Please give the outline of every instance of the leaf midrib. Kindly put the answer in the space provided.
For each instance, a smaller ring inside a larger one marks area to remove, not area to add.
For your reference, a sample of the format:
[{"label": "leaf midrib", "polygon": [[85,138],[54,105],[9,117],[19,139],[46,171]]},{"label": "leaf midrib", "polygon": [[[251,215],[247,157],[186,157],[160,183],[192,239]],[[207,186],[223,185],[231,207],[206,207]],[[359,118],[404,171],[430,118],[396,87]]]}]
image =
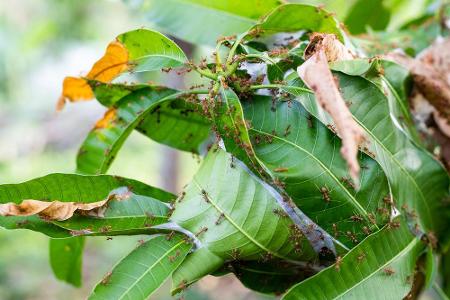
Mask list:
[{"label": "leaf midrib", "polygon": [[[365,216],[366,220],[369,220],[368,215],[368,213],[360,204],[342,183],[336,177],[329,168],[328,168],[316,157],[310,152],[296,144],[292,142],[272,134],[252,128],[251,131],[254,131],[264,135],[272,136],[271,137],[282,141],[293,146],[293,147],[297,148],[305,153],[315,160],[330,176],[337,184],[339,186],[343,189],[350,199],[352,203],[357,210]],[[375,223],[374,225],[378,230],[378,227]]]},{"label": "leaf midrib", "polygon": [[[209,195],[207,195],[208,199],[213,207],[224,216],[224,218],[228,220],[228,222],[232,225],[241,233],[246,237],[253,243],[265,252],[273,254],[275,256],[285,260],[291,261],[291,259],[271,250],[266,248],[265,246],[261,244],[256,240],[241,227],[233,221],[233,219],[228,214],[228,213],[221,209]],[[199,183],[197,181],[194,177],[193,181],[197,189],[201,192],[203,189]]]},{"label": "leaf midrib", "polygon": [[[176,244],[171,248],[167,251],[148,268],[141,276],[137,278],[133,284],[126,290],[121,295],[118,299],[119,300],[123,299],[128,293],[129,291],[137,285],[137,283],[141,281],[143,277],[144,277],[158,264],[166,257],[167,257],[169,253],[171,253],[185,242],[182,240]],[[151,241],[150,239],[149,243]]]},{"label": "leaf midrib", "polygon": [[334,298],[332,299],[337,299],[343,296],[353,289],[357,287],[369,279],[376,274],[381,270],[390,264],[398,258],[402,256],[410,250],[418,243],[418,239],[414,238],[413,238],[411,242],[401,251],[399,253],[383,264],[373,272],[372,272],[367,276],[366,276],[360,281],[356,284],[352,286]]}]

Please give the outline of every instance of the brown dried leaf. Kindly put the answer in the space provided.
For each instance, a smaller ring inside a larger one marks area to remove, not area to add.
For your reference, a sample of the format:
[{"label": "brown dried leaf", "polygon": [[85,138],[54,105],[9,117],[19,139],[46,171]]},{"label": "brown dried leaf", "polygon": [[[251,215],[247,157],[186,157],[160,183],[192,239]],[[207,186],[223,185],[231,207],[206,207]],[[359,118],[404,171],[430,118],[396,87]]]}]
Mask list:
[{"label": "brown dried leaf", "polygon": [[117,41],[113,41],[108,46],[105,53],[93,66],[85,78],[69,77],[64,78],[62,94],[57,104],[57,111],[61,110],[64,106],[66,101],[76,102],[79,101],[84,101],[92,99],[94,96],[93,92],[86,80],[87,79],[97,80],[106,83],[111,81],[121,73],[127,70],[129,66],[128,67],[129,58],[127,49],[123,45],[123,44]]},{"label": "brown dried leaf", "polygon": [[19,204],[9,202],[11,203],[0,204],[0,216],[27,216],[38,215],[47,220],[53,220],[62,221],[71,218],[75,212],[77,212],[93,216],[102,216],[108,202],[113,199],[118,200],[122,200],[127,199],[131,196],[131,192],[126,188],[121,188],[114,191],[104,200],[90,203],[68,202],[54,201],[50,202],[28,199],[29,200],[24,200]]},{"label": "brown dried leaf", "polygon": [[304,57],[308,59],[320,50],[324,51],[329,62],[337,61],[342,60],[350,60],[355,58],[355,55],[338,40],[335,35],[331,34],[313,33],[310,38],[310,42],[305,50]]},{"label": "brown dried leaf", "polygon": [[300,77],[305,83],[309,87],[314,91],[318,102],[331,116],[336,126],[337,132],[342,140],[341,154],[348,164],[350,175],[355,182],[358,183],[358,176],[360,168],[357,158],[359,144],[364,140],[364,131],[355,121],[340,93],[336,82],[329,68],[328,63],[330,61],[350,59],[354,58],[353,54],[342,44],[338,41],[334,35],[322,34],[314,34],[311,39],[311,43],[305,51],[305,55],[308,59],[302,65],[298,67],[297,71]]},{"label": "brown dried leaf", "polygon": [[[446,65],[438,56],[431,59],[432,55],[437,55],[435,47],[419,59],[415,59],[404,54],[398,53],[391,53],[385,57],[394,61],[409,70],[413,78],[414,82],[416,88],[439,113],[440,116],[450,122],[450,83],[446,80],[450,75],[450,66],[446,73],[444,68],[436,66],[436,61],[439,61],[441,65]],[[443,48],[441,52],[446,52]],[[450,57],[449,59],[448,66],[450,64]],[[450,42],[448,46],[450,48]]]}]

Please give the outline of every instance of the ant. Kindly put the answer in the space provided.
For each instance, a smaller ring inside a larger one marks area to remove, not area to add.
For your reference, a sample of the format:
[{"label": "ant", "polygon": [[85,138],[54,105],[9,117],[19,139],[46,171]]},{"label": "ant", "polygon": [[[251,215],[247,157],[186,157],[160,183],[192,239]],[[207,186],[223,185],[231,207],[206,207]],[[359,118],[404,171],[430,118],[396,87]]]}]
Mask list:
[{"label": "ant", "polygon": [[337,224],[333,223],[332,226],[333,232],[335,237],[338,237],[339,236],[339,232],[337,226]]},{"label": "ant", "polygon": [[365,225],[362,229],[365,235],[370,235],[371,234],[371,230],[366,226]]},{"label": "ant", "polygon": [[341,177],[341,181],[342,181],[348,186],[353,189],[355,189],[355,185],[352,181],[351,179],[345,177]]},{"label": "ant", "polygon": [[263,254],[263,262],[265,262],[269,261],[273,259],[273,254],[271,252],[267,252],[264,256]]},{"label": "ant", "polygon": [[354,222],[362,222],[363,220],[363,218],[361,216],[357,215],[353,215],[349,218]]},{"label": "ant", "polygon": [[187,287],[187,282],[186,280],[182,280],[178,286],[179,289],[181,290],[185,290]]},{"label": "ant", "polygon": [[206,227],[202,227],[199,232],[198,232],[194,235],[197,236],[197,237],[206,232],[207,230],[208,232],[208,228]]},{"label": "ant", "polygon": [[374,224],[378,223],[376,221],[376,219],[373,213],[368,213],[368,217],[369,221],[373,224]]},{"label": "ant", "polygon": [[178,202],[181,202],[184,198],[186,194],[186,193],[187,192],[183,191],[178,199]]},{"label": "ant", "polygon": [[104,278],[102,279],[101,284],[103,285],[107,285],[109,282],[112,275],[112,272],[108,272]]},{"label": "ant", "polygon": [[172,256],[168,256],[169,261],[172,263],[179,257],[181,253],[180,250],[177,250],[175,254]]},{"label": "ant", "polygon": [[275,208],[274,210],[273,208],[273,212],[275,215],[279,215],[277,216],[284,218],[289,216],[286,213],[286,212],[281,209],[277,208]]},{"label": "ant", "polygon": [[339,271],[343,260],[341,256],[337,256],[336,259],[335,264],[335,268],[338,272]]},{"label": "ant", "polygon": [[175,236],[175,231],[171,231],[168,235],[167,233],[166,240],[169,241],[173,238],[174,234]]},{"label": "ant", "polygon": [[388,267],[386,268],[384,268],[383,271],[385,274],[386,275],[390,276],[394,274],[395,274],[395,270],[391,269],[393,268]]},{"label": "ant", "polygon": [[361,262],[366,258],[366,254],[364,253],[360,253],[357,257],[357,259],[359,263]]},{"label": "ant", "polygon": [[224,218],[225,217],[224,213],[221,213],[218,218],[215,222],[215,225],[220,225],[220,224]]},{"label": "ant", "polygon": [[356,244],[358,243],[358,239],[356,238],[355,234],[350,231],[347,231],[346,234],[351,240],[352,242]]},{"label": "ant", "polygon": [[395,229],[399,228],[401,224],[400,223],[399,221],[390,221],[389,223],[388,221],[387,227],[390,229]]},{"label": "ant", "polygon": [[206,203],[210,203],[209,197],[207,193],[203,188],[201,191],[202,196]]},{"label": "ant", "polygon": [[389,196],[385,196],[383,199],[383,202],[388,205],[391,206],[394,204],[394,203],[391,197],[388,195]]},{"label": "ant", "polygon": [[312,117],[311,115],[308,115],[306,119],[307,119],[307,122],[308,128],[313,128],[313,124]]},{"label": "ant", "polygon": [[237,260],[239,259],[241,255],[241,251],[238,249],[232,249],[230,254],[233,260]]},{"label": "ant", "polygon": [[324,201],[327,202],[327,203],[331,201],[330,195],[329,194],[329,190],[325,187],[321,187],[320,190],[321,193]]},{"label": "ant", "polygon": [[235,168],[234,157],[235,156],[231,156],[230,163],[230,168]]},{"label": "ant", "polygon": [[290,128],[291,130],[291,125],[289,124],[285,129],[284,133],[284,137],[286,137],[291,133]]}]

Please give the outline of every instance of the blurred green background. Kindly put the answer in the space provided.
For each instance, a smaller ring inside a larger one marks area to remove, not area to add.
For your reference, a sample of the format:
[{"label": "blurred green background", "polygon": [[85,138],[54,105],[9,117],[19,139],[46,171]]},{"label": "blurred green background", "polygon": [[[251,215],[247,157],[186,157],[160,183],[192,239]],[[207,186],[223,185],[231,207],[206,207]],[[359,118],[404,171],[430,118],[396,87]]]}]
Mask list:
[{"label": "blurred green background", "polygon": [[[19,182],[50,173],[75,171],[76,152],[83,139],[98,118],[103,115],[104,109],[94,101],[69,105],[60,113],[55,113],[55,105],[61,91],[62,79],[67,75],[79,75],[87,72],[94,61],[102,55],[107,44],[122,32],[141,27],[152,27],[144,18],[120,0],[0,0],[0,183]],[[0,228],[0,300],[19,299],[85,299],[95,284],[110,270],[117,261],[135,247],[140,237],[114,237],[111,241],[104,238],[88,238],[84,258],[84,283],[82,289],[76,289],[54,278],[48,262],[48,238],[39,234],[21,230],[7,231]],[[109,173],[134,178],[177,193],[197,169],[199,159],[187,153],[176,152],[149,140],[137,133],[132,133]],[[185,299],[262,299],[266,298],[247,290],[230,275],[219,279],[208,275],[184,294]],[[424,13],[424,8],[434,1],[427,0],[390,0],[389,9],[397,17],[388,19],[388,28],[393,28]],[[335,11],[341,20],[346,20],[349,8],[355,0],[320,1],[316,0],[291,1],[316,4],[326,2],[330,10]],[[166,284],[153,299],[169,299],[169,285]],[[187,85],[178,79],[163,75],[169,86]],[[151,74],[143,79],[154,79],[161,74]],[[194,55],[200,55],[205,50],[196,48]]]}]

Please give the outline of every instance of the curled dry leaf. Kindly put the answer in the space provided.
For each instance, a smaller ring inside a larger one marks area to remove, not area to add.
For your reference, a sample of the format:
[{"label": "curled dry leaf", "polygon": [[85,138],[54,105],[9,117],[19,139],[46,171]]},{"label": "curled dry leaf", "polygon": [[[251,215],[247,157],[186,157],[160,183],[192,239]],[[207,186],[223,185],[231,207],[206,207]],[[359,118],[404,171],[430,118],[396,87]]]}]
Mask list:
[{"label": "curled dry leaf", "polygon": [[416,89],[435,109],[437,113],[433,114],[440,129],[448,136],[450,136],[449,126],[450,118],[450,53],[448,50],[450,47],[450,38],[437,40],[433,45],[426,49],[416,58],[409,57],[406,54],[395,52],[386,55],[386,58],[394,61],[409,70],[412,76]]},{"label": "curled dry leaf", "polygon": [[84,78],[72,77],[66,77],[63,82],[63,89],[62,94],[57,104],[57,110],[61,110],[67,101],[75,102],[79,101],[91,100],[94,96],[93,92],[86,79],[96,80],[107,83],[111,81],[121,73],[125,71],[129,68],[128,61],[129,63],[129,57],[128,52],[124,45],[118,41],[114,41],[109,44],[104,55],[95,63],[88,74]]},{"label": "curled dry leaf", "polygon": [[309,87],[314,91],[317,101],[331,116],[335,124],[338,133],[342,140],[341,154],[348,164],[350,175],[357,184],[360,167],[357,159],[358,147],[360,143],[364,140],[364,131],[355,121],[339,91],[338,85],[333,76],[327,63],[332,61],[353,59],[354,55],[333,35],[327,34],[314,34],[311,38],[311,42],[304,52],[307,59],[297,70],[300,77],[305,83]]},{"label": "curled dry leaf", "polygon": [[38,215],[47,220],[63,221],[72,217],[75,212],[87,215],[100,217],[103,216],[104,211],[108,202],[114,199],[118,201],[128,199],[131,195],[130,189],[123,187],[113,190],[105,200],[90,203],[70,202],[53,201],[49,202],[38,200],[28,199],[30,200],[24,200],[19,204],[9,202],[11,203],[0,204],[0,216],[27,216]]}]

